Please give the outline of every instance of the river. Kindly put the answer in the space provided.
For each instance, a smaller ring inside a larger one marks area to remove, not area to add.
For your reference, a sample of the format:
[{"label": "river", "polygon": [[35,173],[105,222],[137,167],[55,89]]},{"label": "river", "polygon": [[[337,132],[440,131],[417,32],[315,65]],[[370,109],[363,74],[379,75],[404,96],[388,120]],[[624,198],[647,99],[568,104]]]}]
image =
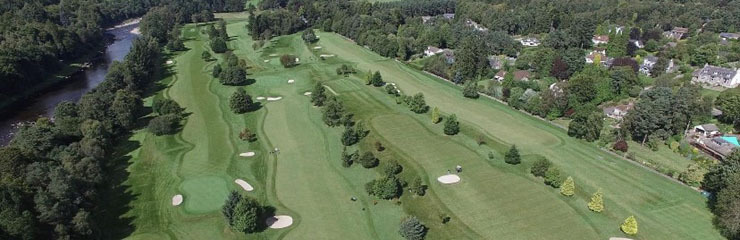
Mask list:
[{"label": "river", "polygon": [[106,32],[114,36],[114,41],[106,47],[105,51],[101,59],[93,63],[93,66],[80,73],[75,74],[70,80],[51,90],[42,94],[30,101],[28,106],[19,109],[15,111],[8,112],[0,116],[0,146],[6,145],[11,139],[19,124],[30,121],[34,121],[39,117],[51,117],[57,104],[63,101],[78,101],[82,95],[99,85],[104,79],[112,62],[115,61],[121,61],[129,52],[134,39],[138,36],[138,20],[132,20],[125,23],[106,30]]}]

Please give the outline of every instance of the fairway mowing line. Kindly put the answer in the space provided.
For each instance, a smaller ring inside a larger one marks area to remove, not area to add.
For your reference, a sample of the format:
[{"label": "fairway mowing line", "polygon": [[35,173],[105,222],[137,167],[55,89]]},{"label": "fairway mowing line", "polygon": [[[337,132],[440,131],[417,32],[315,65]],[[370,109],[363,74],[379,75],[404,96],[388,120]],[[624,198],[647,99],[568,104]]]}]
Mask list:
[{"label": "fairway mowing line", "polygon": [[336,92],[330,87],[326,85],[323,86],[326,88],[336,96],[338,96],[340,95]]}]

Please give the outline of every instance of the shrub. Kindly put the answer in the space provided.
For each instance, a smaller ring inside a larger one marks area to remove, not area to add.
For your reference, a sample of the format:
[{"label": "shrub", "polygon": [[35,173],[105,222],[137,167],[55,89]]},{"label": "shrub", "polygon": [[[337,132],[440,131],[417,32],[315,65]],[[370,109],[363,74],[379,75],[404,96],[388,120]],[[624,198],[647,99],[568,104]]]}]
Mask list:
[{"label": "shrub", "polygon": [[251,108],[253,104],[253,101],[250,95],[248,95],[244,89],[240,88],[238,88],[234,94],[230,97],[230,107],[234,113],[240,114],[248,112]]},{"label": "shrub", "polygon": [[388,176],[370,181],[366,185],[366,191],[370,194],[382,199],[390,199],[395,198],[400,196],[402,192],[402,187],[400,182],[395,176],[391,175],[392,176]]},{"label": "shrub", "polygon": [[547,159],[543,157],[542,157],[535,161],[534,163],[530,170],[530,171],[534,176],[539,177],[544,177],[548,169],[551,167],[552,163]]},{"label": "shrub", "polygon": [[616,144],[613,145],[613,149],[619,151],[623,152],[627,152],[628,150],[628,145],[626,141],[624,140],[620,140],[614,143]]},{"label": "shrub", "polygon": [[304,41],[308,43],[313,43],[319,40],[315,34],[313,29],[309,28],[305,30],[304,30],[301,36]]},{"label": "shrub", "polygon": [[375,149],[379,152],[383,152],[381,151],[385,150],[385,148],[382,144],[381,142],[377,141],[373,144],[375,145]]},{"label": "shrub", "polygon": [[488,158],[491,160],[493,160],[495,157],[494,153],[491,151],[489,151],[488,154]]},{"label": "shrub", "polygon": [[477,82],[471,81],[466,83],[465,84],[463,90],[463,96],[467,98],[472,98],[474,99],[479,97],[478,88]]},{"label": "shrub", "polygon": [[201,55],[202,59],[208,61],[210,61],[212,57],[212,55],[207,51],[203,51]]},{"label": "shrub", "polygon": [[297,65],[298,64],[296,60],[297,57],[293,55],[288,54],[280,56],[280,60],[281,64],[286,68],[289,68]]},{"label": "shrub", "polygon": [[372,77],[370,81],[370,84],[376,87],[379,87],[385,85],[385,83],[379,71],[375,71],[377,72],[373,73]]},{"label": "shrub", "polygon": [[252,142],[256,140],[256,134],[252,132],[249,128],[245,128],[241,133],[240,131],[239,137],[241,140],[246,141]]},{"label": "shrub", "polygon": [[629,216],[631,217],[628,217],[620,227],[620,228],[625,234],[632,235],[636,235],[638,232],[638,224],[635,217],[633,216]]},{"label": "shrub", "polygon": [[344,146],[350,146],[358,142],[359,140],[358,136],[354,128],[355,127],[345,127],[345,131],[343,132],[341,141]]},{"label": "shrub", "polygon": [[575,188],[575,184],[573,178],[569,176],[563,183],[561,187],[560,193],[563,195],[568,196],[573,196],[574,194]]},{"label": "shrub", "polygon": [[359,153],[356,151],[352,153],[346,153],[346,147],[342,153],[342,166],[345,167],[351,167],[351,166],[357,159],[357,157]]},{"label": "shrub", "polygon": [[561,173],[559,169],[553,166],[551,166],[546,172],[544,178],[544,180],[545,184],[549,185],[555,188],[559,188],[563,181],[563,178]]},{"label": "shrub", "polygon": [[383,167],[383,172],[387,175],[394,175],[402,172],[403,168],[396,160],[389,160],[391,161],[387,161],[385,165]]},{"label": "shrub", "polygon": [[337,75],[346,75],[356,73],[356,70],[350,66],[345,64],[343,64],[338,68],[336,69]]},{"label": "shrub", "polygon": [[597,212],[601,212],[604,210],[604,206],[602,192],[600,188],[598,191],[593,194],[588,204],[588,208],[592,211]]},{"label": "shrub", "polygon": [[421,223],[419,221],[416,217],[411,217],[402,221],[401,223],[399,232],[401,236],[408,240],[424,240],[427,230],[427,228]]},{"label": "shrub", "polygon": [[410,110],[416,113],[423,113],[427,112],[429,107],[427,106],[425,101],[424,96],[422,93],[418,93],[413,96],[414,97],[406,98],[408,99],[407,103],[409,106]]},{"label": "shrub", "polygon": [[265,211],[263,206],[261,206],[257,200],[248,196],[243,196],[233,190],[222,208],[222,212],[227,222],[234,230],[245,233],[253,233],[258,231],[260,225]]},{"label": "shrub", "polygon": [[164,115],[158,116],[152,119],[149,123],[147,127],[148,130],[155,135],[159,136],[164,135],[168,135],[176,133],[179,129],[181,119],[180,116],[173,114]]},{"label": "shrub", "polygon": [[444,128],[444,133],[447,135],[456,135],[460,130],[459,123],[456,119],[456,115],[452,113],[452,115],[448,117],[445,119]]},{"label": "shrub", "polygon": [[379,163],[379,160],[371,153],[373,152],[366,152],[360,157],[359,161],[361,165],[365,168],[372,168],[376,167]]},{"label": "shrub", "polygon": [[409,186],[409,191],[413,193],[418,196],[424,196],[427,188],[427,186],[423,184],[422,179],[419,177],[415,177],[413,181],[412,180]]},{"label": "shrub", "polygon": [[216,64],[213,68],[212,72],[212,76],[215,78],[216,78],[220,77],[221,71],[222,73],[222,68],[220,64]]},{"label": "shrub", "polygon": [[515,145],[513,145],[506,154],[505,157],[505,161],[506,163],[515,165],[520,163],[521,162],[521,158],[519,154],[519,152]]},{"label": "shrub", "polygon": [[432,111],[432,113],[431,117],[432,123],[436,124],[440,122],[441,120],[441,116],[440,111],[438,107],[434,107]]}]

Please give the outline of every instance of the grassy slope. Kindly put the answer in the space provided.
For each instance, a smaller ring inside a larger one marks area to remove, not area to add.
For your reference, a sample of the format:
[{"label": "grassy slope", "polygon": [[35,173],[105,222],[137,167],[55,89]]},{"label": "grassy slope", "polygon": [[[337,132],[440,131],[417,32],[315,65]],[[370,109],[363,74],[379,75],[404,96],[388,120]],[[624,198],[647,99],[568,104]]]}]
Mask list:
[{"label": "grassy slope", "polygon": [[[543,123],[500,104],[485,100],[470,100],[462,98],[455,87],[411,69],[400,63],[383,58],[334,34],[321,33],[321,44],[325,50],[356,63],[361,70],[379,70],[386,80],[397,83],[403,91],[410,94],[423,91],[430,106],[438,106],[445,112],[454,113],[465,123],[493,138],[508,144],[517,144],[524,153],[534,153],[546,156],[567,173],[575,178],[579,190],[577,199],[565,201],[574,211],[578,212],[597,234],[603,237],[622,235],[617,228],[622,220],[632,214],[636,215],[641,227],[639,237],[647,239],[710,239],[721,238],[711,225],[711,214],[706,210],[703,199],[697,192],[601,151],[589,144],[567,137],[563,130]],[[486,200],[483,188],[471,189],[471,195],[481,195],[481,202],[459,205],[460,211],[475,213],[482,209],[523,207],[514,200],[506,205],[495,205],[495,195]],[[605,193],[607,211],[602,214],[594,214],[585,210],[586,198],[598,188],[602,188]],[[416,156],[427,150],[417,144],[408,144],[408,140],[401,139],[397,142],[408,148],[415,161],[426,163],[428,155]],[[480,216],[476,214],[466,215],[456,214],[480,233],[488,233],[489,224],[476,221]],[[451,204],[466,200],[466,196],[439,194],[443,201]],[[480,175],[494,175],[495,168],[473,168],[485,172]],[[570,227],[564,234],[590,230],[589,228],[575,229],[579,224]],[[447,159],[445,163],[448,168],[461,160]],[[561,211],[561,209],[544,208],[545,211]],[[530,195],[517,201],[524,201],[528,198],[539,197]],[[430,168],[431,171],[439,171],[445,168]],[[529,226],[539,229],[546,226]],[[413,150],[414,146],[425,150]],[[513,193],[501,191],[501,195]],[[388,135],[395,131],[389,130]],[[487,184],[497,184],[493,181]]]}]

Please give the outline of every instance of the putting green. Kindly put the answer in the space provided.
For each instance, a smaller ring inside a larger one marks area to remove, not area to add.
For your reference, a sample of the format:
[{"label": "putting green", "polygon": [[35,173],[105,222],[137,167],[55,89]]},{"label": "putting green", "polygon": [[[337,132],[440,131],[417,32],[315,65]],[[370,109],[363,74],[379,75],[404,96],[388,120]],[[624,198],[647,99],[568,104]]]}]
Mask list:
[{"label": "putting green", "polygon": [[181,186],[185,200],[184,203],[186,211],[190,213],[205,213],[219,210],[227,198],[229,190],[226,180],[220,177],[212,176],[207,176],[203,177],[200,177],[188,179],[183,182]]}]

